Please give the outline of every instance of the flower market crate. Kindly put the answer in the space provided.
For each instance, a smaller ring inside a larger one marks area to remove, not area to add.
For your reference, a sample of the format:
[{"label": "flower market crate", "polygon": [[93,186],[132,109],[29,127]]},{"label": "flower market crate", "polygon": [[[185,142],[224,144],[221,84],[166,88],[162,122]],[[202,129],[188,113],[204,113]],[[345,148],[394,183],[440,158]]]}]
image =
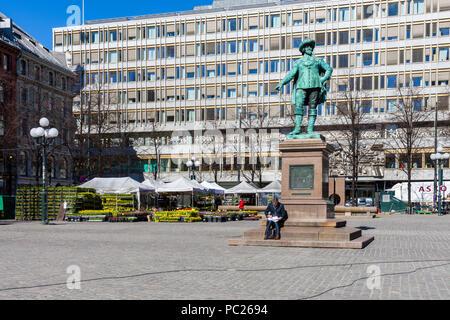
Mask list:
[{"label": "flower market crate", "polygon": [[[16,215],[15,213],[16,220],[41,220],[42,187],[19,186],[17,190],[16,203]],[[95,189],[91,189],[72,187],[50,187],[46,189],[47,197],[47,209],[49,220],[55,219],[58,214],[61,203],[67,202],[69,206],[68,210],[71,210],[70,204],[72,200],[77,198],[80,193],[87,192],[95,193]]]},{"label": "flower market crate", "polygon": [[103,209],[114,210],[118,212],[132,212],[136,210],[137,206],[137,200],[133,194],[101,194],[101,198]]}]

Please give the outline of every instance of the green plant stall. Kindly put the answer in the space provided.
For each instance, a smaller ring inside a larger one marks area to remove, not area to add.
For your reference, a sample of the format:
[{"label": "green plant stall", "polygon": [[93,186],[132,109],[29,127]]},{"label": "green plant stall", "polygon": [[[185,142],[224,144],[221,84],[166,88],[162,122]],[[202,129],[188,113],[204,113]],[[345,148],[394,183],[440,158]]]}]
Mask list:
[{"label": "green plant stall", "polygon": [[[69,214],[80,210],[84,210],[85,203],[82,199],[88,194],[95,194],[95,190],[86,188],[72,187],[51,187],[47,189],[48,216],[50,220],[55,220],[58,214],[61,204],[65,203],[68,205],[66,209]],[[20,186],[17,191],[16,200],[16,207],[15,216],[16,220],[41,220],[41,214],[42,206],[41,202],[42,192],[42,188],[40,187]],[[96,206],[91,203],[94,207]]]}]

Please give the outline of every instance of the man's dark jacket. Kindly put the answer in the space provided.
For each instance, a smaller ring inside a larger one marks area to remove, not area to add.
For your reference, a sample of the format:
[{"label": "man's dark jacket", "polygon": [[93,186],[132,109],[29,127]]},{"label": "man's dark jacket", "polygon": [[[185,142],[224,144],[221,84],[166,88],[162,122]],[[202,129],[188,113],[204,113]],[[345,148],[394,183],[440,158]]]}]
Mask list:
[{"label": "man's dark jacket", "polygon": [[274,203],[270,203],[266,209],[265,212],[266,217],[267,217],[269,213],[273,216],[279,217],[282,219],[278,222],[280,227],[282,227],[284,226],[284,222],[288,219],[288,215],[282,203],[278,203],[277,207],[272,204]]}]

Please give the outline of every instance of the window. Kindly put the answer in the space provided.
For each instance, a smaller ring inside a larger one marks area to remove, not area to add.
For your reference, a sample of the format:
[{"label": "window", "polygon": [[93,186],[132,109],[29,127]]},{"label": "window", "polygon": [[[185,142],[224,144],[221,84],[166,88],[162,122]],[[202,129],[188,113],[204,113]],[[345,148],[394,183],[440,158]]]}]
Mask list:
[{"label": "window", "polygon": [[4,88],[2,84],[0,84],[0,103],[4,103],[5,101],[5,92]]},{"label": "window", "polygon": [[91,33],[91,38],[92,42],[90,43],[95,43],[93,44],[99,43],[99,32],[95,31]]},{"label": "window", "polygon": [[365,19],[372,18],[373,16],[374,11],[373,7],[375,6],[371,5],[365,5],[363,8],[363,18]]},{"label": "window", "polygon": [[280,16],[279,14],[275,15],[271,15],[271,27],[280,27],[281,23]]},{"label": "window", "polygon": [[156,52],[155,48],[148,48],[148,53],[147,58],[148,60],[152,60],[156,59]]},{"label": "window", "polygon": [[166,47],[167,53],[167,58],[174,58],[175,56],[175,47],[173,46],[168,46]]},{"label": "window", "polygon": [[439,48],[439,61],[445,61],[449,60],[449,48]]},{"label": "window", "polygon": [[347,31],[340,31],[339,34],[339,44],[348,44],[349,42],[349,32]]},{"label": "window", "polygon": [[388,6],[388,16],[397,16],[398,14],[398,3],[389,3]]},{"label": "window", "polygon": [[110,83],[117,83],[117,73],[115,70],[114,72],[110,72],[109,74],[110,78]]},{"label": "window", "polygon": [[422,111],[422,99],[413,99],[413,110],[416,111]]},{"label": "window", "polygon": [[339,55],[339,68],[347,68],[348,66],[348,55],[346,54],[342,55]]},{"label": "window", "polygon": [[195,100],[195,88],[188,88],[186,89],[187,91],[187,100]]},{"label": "window", "polygon": [[236,41],[228,41],[228,52],[226,53],[236,53]]},{"label": "window", "polygon": [[10,60],[8,55],[4,54],[3,57],[3,69],[5,70],[9,70],[10,68],[10,64],[9,62]]},{"label": "window", "polygon": [[397,111],[396,100],[394,99],[388,99],[386,102],[387,108],[387,112],[395,112]]},{"label": "window", "polygon": [[423,14],[424,12],[424,0],[414,0],[413,7],[413,13],[416,14]]},{"label": "window", "polygon": [[279,60],[272,60],[270,63],[270,72],[279,72]]},{"label": "window", "polygon": [[136,80],[136,72],[134,71],[129,71],[128,76],[128,82],[135,82]]},{"label": "window", "polygon": [[448,36],[450,33],[450,28],[446,27],[445,28],[441,28],[439,29],[440,31],[440,35],[443,36]]},{"label": "window", "polygon": [[349,21],[350,15],[350,9],[348,8],[340,8],[339,11],[339,15],[340,21]]},{"label": "window", "polygon": [[[396,168],[396,162],[395,155],[393,154],[386,154],[385,157],[385,164],[386,162],[385,168]],[[391,126],[387,126],[386,129],[386,138],[388,138],[389,133],[387,133],[391,130]]]},{"label": "window", "polygon": [[421,48],[419,49],[413,49],[413,55],[412,59],[414,63],[421,62],[423,62],[423,49]]},{"label": "window", "polygon": [[420,87],[422,86],[422,77],[414,77],[412,78],[413,86]]},{"label": "window", "polygon": [[236,20],[235,18],[233,19],[228,19],[228,31],[236,31],[237,27],[236,29]]},{"label": "window", "polygon": [[236,89],[228,89],[227,96],[229,98],[236,98]]},{"label": "window", "polygon": [[363,32],[363,41],[366,42],[372,42],[373,40],[373,30],[371,29],[364,29]]},{"label": "window", "polygon": [[396,88],[397,86],[397,76],[395,75],[390,75],[392,76],[387,76],[387,88]]},{"label": "window", "polygon": [[22,176],[27,176],[27,157],[25,153],[23,151],[19,153],[18,158],[18,174]]},{"label": "window", "polygon": [[372,64],[372,52],[368,52],[370,53],[363,53],[363,65],[366,66],[371,66]]},{"label": "window", "polygon": [[59,178],[64,179],[68,178],[67,177],[67,161],[63,158],[62,158],[59,163]]},{"label": "window", "polygon": [[258,51],[258,40],[249,40],[249,52],[254,52]]},{"label": "window", "polygon": [[366,100],[362,101],[362,113],[368,114],[371,113],[372,103],[372,101],[370,100]]},{"label": "window", "polygon": [[148,27],[147,32],[148,37],[149,39],[153,39],[156,38],[156,31],[155,26],[150,26],[152,27]]},{"label": "window", "polygon": [[147,76],[147,80],[153,81],[156,80],[156,73],[153,71],[148,71]]},{"label": "window", "polygon": [[117,63],[117,51],[110,51],[109,62],[112,63]]},{"label": "window", "polygon": [[49,85],[53,86],[54,84],[54,76],[52,72],[49,72],[49,77],[48,79]]},{"label": "window", "polygon": [[293,40],[293,48],[299,48],[299,47],[302,42],[302,38],[300,37],[294,37]]}]

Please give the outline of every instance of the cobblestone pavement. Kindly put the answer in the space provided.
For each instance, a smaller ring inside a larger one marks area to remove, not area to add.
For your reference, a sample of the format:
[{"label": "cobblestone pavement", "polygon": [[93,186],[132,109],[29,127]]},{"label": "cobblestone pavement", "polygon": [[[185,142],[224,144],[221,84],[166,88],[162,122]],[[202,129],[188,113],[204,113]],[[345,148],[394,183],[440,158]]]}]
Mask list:
[{"label": "cobblestone pavement", "polygon": [[[226,240],[232,237],[241,236],[244,230],[259,226],[260,222],[247,221],[220,223],[170,224],[158,223],[64,223],[45,226],[37,222],[0,222],[0,299],[232,299],[317,299],[450,299],[450,217],[393,215],[370,219],[348,219],[348,226],[363,228],[363,235],[374,235],[376,240],[363,250],[345,249],[276,248],[258,247],[227,247]],[[68,277],[67,268],[72,265],[79,266],[81,271],[81,290],[68,290],[66,283]],[[373,270],[381,272],[378,279],[374,275]]]}]

